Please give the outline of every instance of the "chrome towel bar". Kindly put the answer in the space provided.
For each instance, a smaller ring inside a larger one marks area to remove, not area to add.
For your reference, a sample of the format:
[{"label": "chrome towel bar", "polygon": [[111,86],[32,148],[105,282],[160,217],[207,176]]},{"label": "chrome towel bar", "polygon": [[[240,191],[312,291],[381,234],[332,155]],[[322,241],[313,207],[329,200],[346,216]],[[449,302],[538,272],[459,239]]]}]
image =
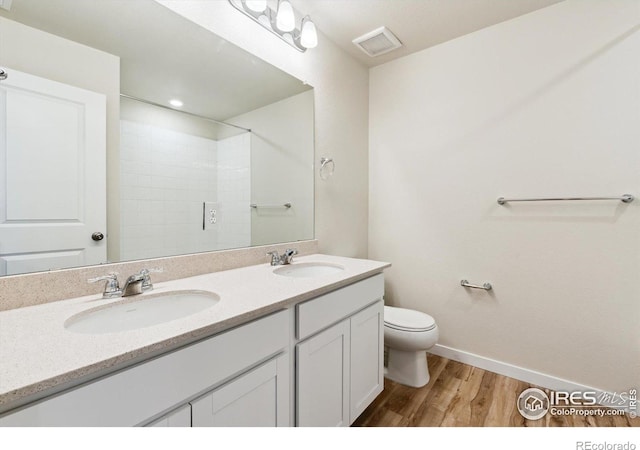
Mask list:
[{"label": "chrome towel bar", "polygon": [[625,194],[618,197],[575,197],[553,198],[537,198],[515,199],[507,199],[503,197],[499,197],[496,202],[500,205],[503,205],[509,202],[522,202],[545,201],[572,201],[595,200],[616,200],[621,201],[625,203],[629,203],[634,200],[634,196],[629,194]]},{"label": "chrome towel bar", "polygon": [[284,208],[288,209],[292,207],[292,204],[289,202],[282,204],[277,204],[267,205],[269,204],[259,205],[254,203],[250,204],[250,207],[254,209],[263,208],[273,209],[276,208]]},{"label": "chrome towel bar", "polygon": [[482,286],[478,285],[470,284],[466,279],[462,279],[460,283],[462,287],[487,290],[487,291],[492,290],[492,286],[489,282],[485,282]]}]

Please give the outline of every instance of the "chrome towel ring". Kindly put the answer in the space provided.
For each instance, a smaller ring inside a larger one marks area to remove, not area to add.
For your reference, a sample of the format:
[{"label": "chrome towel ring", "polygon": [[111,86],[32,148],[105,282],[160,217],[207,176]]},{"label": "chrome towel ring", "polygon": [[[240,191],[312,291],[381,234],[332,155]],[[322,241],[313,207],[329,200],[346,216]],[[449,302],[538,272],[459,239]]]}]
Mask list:
[{"label": "chrome towel ring", "polygon": [[321,180],[326,180],[334,174],[335,168],[335,163],[333,159],[325,157],[321,157],[320,162],[320,166],[319,173]]}]

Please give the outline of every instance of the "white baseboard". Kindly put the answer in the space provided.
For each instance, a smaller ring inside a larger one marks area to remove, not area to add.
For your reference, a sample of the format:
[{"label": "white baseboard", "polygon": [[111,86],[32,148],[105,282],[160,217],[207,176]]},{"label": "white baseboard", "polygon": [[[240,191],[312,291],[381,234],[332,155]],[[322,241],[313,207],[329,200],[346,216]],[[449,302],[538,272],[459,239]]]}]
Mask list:
[{"label": "white baseboard", "polygon": [[[597,393],[598,399],[602,393],[611,396],[612,394],[606,391],[577,383],[550,375],[481,356],[438,344],[437,344],[427,352],[429,353],[495,373],[519,380],[540,387],[549,389],[555,391],[566,391],[570,392],[583,391],[593,391]],[[601,403],[602,405],[611,407],[611,405]],[[627,410],[629,408],[618,408]]]}]

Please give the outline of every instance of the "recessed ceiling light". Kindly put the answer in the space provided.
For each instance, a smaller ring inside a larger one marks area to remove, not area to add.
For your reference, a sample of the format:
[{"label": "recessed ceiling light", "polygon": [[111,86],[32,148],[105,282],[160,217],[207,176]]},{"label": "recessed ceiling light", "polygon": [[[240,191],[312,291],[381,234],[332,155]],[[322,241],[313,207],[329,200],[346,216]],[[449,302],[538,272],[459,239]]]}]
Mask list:
[{"label": "recessed ceiling light", "polygon": [[174,107],[176,107],[178,108],[183,106],[183,102],[181,100],[175,99],[173,99],[169,101],[169,104]]}]

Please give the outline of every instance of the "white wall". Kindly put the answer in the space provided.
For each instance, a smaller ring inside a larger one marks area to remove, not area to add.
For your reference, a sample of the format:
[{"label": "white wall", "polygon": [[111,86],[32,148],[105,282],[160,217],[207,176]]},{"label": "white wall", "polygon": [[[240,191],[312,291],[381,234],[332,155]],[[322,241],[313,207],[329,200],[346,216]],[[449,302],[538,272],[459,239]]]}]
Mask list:
[{"label": "white wall", "polygon": [[[370,81],[370,174],[369,257],[394,263],[387,273],[387,302],[424,311],[434,316],[441,328],[440,344],[601,389],[619,391],[639,386],[640,365],[640,199],[628,205],[616,201],[496,205],[497,197],[640,195],[640,12],[637,0],[582,1],[569,0],[372,69]],[[463,277],[474,283],[492,282],[495,289],[490,293],[466,290],[458,285]]]},{"label": "white wall", "polygon": [[251,210],[251,245],[262,245],[271,243],[313,239],[314,163],[313,145],[314,137],[313,106],[314,92],[310,90],[305,92],[228,120],[228,122],[251,129],[251,202],[260,205],[280,205],[288,202],[292,204],[292,208],[259,208]]},{"label": "white wall", "polygon": [[107,171],[110,175],[107,180],[107,227],[109,231],[107,239],[109,261],[119,261],[119,178],[119,153],[120,61],[118,57],[24,25],[17,22],[0,17],[0,65],[63,83],[104,94],[107,98]]},{"label": "white wall", "polygon": [[315,87],[315,163],[317,167],[321,156],[333,157],[336,162],[335,175],[328,181],[322,181],[316,175],[315,188],[315,237],[319,239],[320,251],[337,255],[365,257],[367,253],[368,175],[367,165],[368,157],[368,70],[327,39],[322,33],[321,25],[317,24],[320,34],[318,47],[302,54],[244,16],[225,1],[171,0],[155,0],[253,54]]}]

